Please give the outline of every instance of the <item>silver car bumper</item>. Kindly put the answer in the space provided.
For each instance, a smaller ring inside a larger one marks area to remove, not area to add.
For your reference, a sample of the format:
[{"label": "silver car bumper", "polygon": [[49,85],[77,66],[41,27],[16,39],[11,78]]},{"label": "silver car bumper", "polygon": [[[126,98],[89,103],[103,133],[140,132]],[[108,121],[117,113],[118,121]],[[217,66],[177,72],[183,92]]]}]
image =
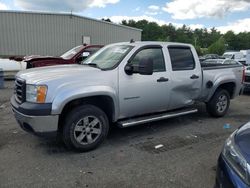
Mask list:
[{"label": "silver car bumper", "polygon": [[58,128],[58,125],[59,115],[40,116],[33,116],[25,115],[12,108],[14,115],[21,128],[28,132],[33,132],[31,133],[39,134],[57,132]]}]

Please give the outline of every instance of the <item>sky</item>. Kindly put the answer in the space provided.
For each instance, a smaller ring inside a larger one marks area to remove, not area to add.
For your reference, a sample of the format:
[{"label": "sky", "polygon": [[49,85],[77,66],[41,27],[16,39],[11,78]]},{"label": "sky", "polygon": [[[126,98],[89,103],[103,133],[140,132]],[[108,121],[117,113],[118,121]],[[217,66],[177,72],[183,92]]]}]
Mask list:
[{"label": "sky", "polygon": [[250,32],[250,0],[153,0],[125,0],[61,0],[0,0],[0,10],[36,11],[61,12],[72,12],[75,14],[97,19],[106,18],[110,18],[112,22],[119,23],[123,20],[127,20],[132,19],[137,21],[144,19],[156,22],[160,25],[171,23],[177,27],[180,27],[184,24],[188,26],[192,29],[199,28],[210,28],[214,27],[218,30],[224,33],[230,30],[234,31],[235,33],[244,32]]}]

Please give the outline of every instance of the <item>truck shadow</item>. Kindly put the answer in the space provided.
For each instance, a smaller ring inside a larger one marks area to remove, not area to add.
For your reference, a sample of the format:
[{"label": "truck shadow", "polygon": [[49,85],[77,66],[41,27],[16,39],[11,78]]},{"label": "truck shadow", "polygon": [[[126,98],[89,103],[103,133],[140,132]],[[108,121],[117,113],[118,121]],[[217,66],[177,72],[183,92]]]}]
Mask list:
[{"label": "truck shadow", "polygon": [[[101,145],[100,149],[103,149],[113,147],[117,147],[127,145],[141,139],[141,138],[148,139],[152,139],[160,134],[163,134],[175,129],[179,129],[185,126],[189,126],[191,123],[195,122],[202,123],[204,119],[210,118],[205,109],[205,105],[201,104],[198,104],[194,107],[198,108],[199,112],[194,114],[183,116],[176,118],[168,119],[140,125],[132,127],[124,128],[120,128],[113,124],[110,129],[109,135],[105,142]],[[72,154],[77,152],[73,151],[69,151],[61,140],[57,139],[45,139],[41,138],[41,141],[37,147],[43,148],[47,154],[52,155],[60,154],[65,153]],[[94,150],[87,153],[95,153],[95,150]],[[99,148],[96,149],[99,150]]]},{"label": "truck shadow", "polygon": [[244,91],[242,95],[250,96],[250,90],[245,90],[247,91]]}]

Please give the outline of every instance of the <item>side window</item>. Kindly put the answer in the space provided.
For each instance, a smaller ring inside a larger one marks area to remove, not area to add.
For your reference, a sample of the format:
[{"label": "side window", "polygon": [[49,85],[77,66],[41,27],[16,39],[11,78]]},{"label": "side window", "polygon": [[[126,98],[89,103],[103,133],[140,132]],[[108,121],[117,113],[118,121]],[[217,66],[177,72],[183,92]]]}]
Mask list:
[{"label": "side window", "polygon": [[169,52],[171,60],[172,68],[173,71],[189,70],[193,70],[195,67],[195,62],[193,56],[193,55],[190,48],[176,47],[168,47]]},{"label": "side window", "polygon": [[139,63],[142,59],[147,58],[148,58],[152,59],[153,63],[153,72],[162,72],[166,71],[164,57],[163,58],[163,53],[161,48],[146,48],[148,49],[144,49],[138,52],[130,62],[130,64],[135,65],[139,65]]}]

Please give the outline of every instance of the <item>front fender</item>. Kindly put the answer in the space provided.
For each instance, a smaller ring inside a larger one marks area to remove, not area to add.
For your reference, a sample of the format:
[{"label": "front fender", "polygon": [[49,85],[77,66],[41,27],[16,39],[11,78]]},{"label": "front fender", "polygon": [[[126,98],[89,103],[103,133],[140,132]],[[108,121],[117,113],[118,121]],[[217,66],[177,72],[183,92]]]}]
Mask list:
[{"label": "front fender", "polygon": [[116,91],[112,88],[108,86],[86,86],[84,87],[79,87],[77,88],[73,87],[69,89],[69,88],[62,90],[56,95],[52,103],[52,109],[51,113],[54,114],[61,114],[62,111],[66,104],[73,100],[74,100],[86,97],[98,96],[102,95],[103,96],[108,96],[112,98],[114,105],[114,106],[115,117],[117,117],[118,111],[118,104],[117,95]]}]

